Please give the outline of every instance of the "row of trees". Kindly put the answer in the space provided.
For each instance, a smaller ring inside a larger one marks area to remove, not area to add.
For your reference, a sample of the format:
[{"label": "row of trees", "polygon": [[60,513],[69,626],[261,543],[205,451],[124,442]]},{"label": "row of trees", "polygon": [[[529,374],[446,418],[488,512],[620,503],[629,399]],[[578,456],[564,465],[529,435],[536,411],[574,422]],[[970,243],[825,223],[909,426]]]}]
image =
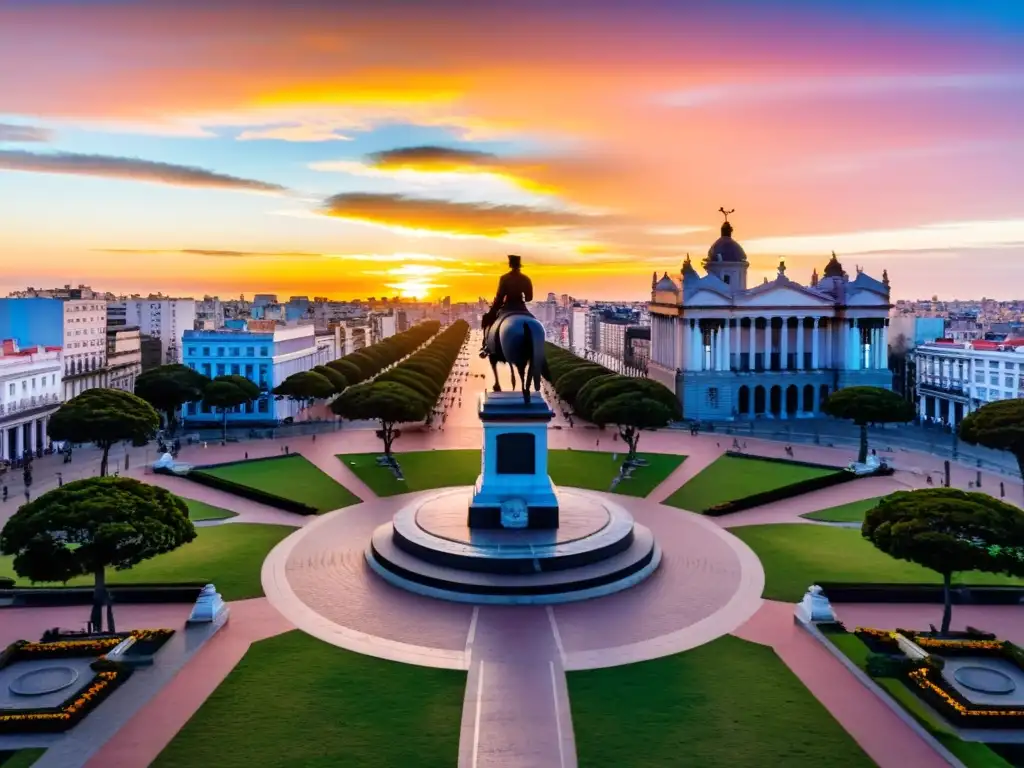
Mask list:
[{"label": "row of trees", "polygon": [[380,423],[378,434],[383,443],[385,455],[390,456],[393,442],[401,434],[397,428],[399,424],[426,420],[443,390],[452,368],[469,333],[469,324],[459,319],[443,331],[429,344],[371,381],[346,389],[331,405],[333,413],[351,420],[374,420]]},{"label": "row of trees", "polygon": [[569,404],[577,416],[600,426],[615,424],[628,447],[630,460],[636,455],[641,430],[660,428],[682,417],[681,406],[675,394],[659,383],[646,379],[623,376],[599,364],[579,357],[561,347],[546,343],[547,368],[546,376],[561,399]]}]

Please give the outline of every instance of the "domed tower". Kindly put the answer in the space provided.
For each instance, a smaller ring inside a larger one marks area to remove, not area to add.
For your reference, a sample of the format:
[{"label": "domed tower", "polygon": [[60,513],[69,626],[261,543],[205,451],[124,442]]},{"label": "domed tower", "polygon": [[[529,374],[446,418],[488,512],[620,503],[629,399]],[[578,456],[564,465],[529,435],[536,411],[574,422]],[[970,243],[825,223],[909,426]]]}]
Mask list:
[{"label": "domed tower", "polygon": [[725,220],[721,228],[721,237],[711,246],[705,259],[703,265],[707,273],[714,275],[720,279],[734,290],[739,291],[745,290],[747,286],[747,271],[749,266],[746,254],[740,244],[732,238],[733,228],[727,217],[735,210],[726,210],[722,207],[719,211],[724,215]]}]

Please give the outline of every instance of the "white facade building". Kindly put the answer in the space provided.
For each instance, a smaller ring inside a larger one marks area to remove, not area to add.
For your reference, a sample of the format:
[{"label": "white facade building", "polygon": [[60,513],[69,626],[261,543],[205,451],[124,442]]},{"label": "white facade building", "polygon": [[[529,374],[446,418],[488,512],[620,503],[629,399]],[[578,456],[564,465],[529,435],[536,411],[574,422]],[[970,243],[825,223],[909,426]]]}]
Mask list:
[{"label": "white facade building", "polygon": [[106,387],[134,393],[135,381],[142,371],[141,333],[137,327],[108,327],[106,333],[107,352]]},{"label": "white facade building", "polygon": [[183,362],[182,341],[183,333],[194,329],[196,320],[196,301],[190,298],[181,298],[151,297],[149,298],[134,298],[119,302],[111,302],[111,312],[123,320],[124,325],[138,327],[142,334],[160,338],[163,364],[178,363]]},{"label": "white facade building", "polygon": [[86,390],[104,386],[106,377],[107,337],[107,303],[98,299],[63,299],[64,332],[63,353],[64,368],[63,385],[63,400],[68,400]]},{"label": "white facade building", "polygon": [[888,368],[889,283],[885,272],[879,281],[858,270],[851,280],[833,253],[820,280],[816,271],[806,287],[789,278],[782,262],[775,279],[747,288],[748,260],[741,246],[732,237],[733,228],[727,220],[703,263],[706,274],[701,276],[686,256],[678,283],[667,275],[652,278],[651,317],[651,358],[647,374],[677,393],[686,419],[717,420],[806,417],[819,413],[821,404],[833,390],[857,384],[890,388],[893,380]]},{"label": "white facade building", "polygon": [[0,348],[0,459],[9,461],[29,452],[34,453],[48,446],[47,420],[61,404],[63,366],[62,351],[55,347],[36,347],[21,349],[11,340],[6,340]]},{"label": "white facade building", "polygon": [[584,356],[587,351],[592,348],[593,344],[591,333],[590,310],[586,307],[575,306],[572,310],[571,320],[569,326],[569,339],[570,351],[579,356]]},{"label": "white facade building", "polygon": [[956,428],[965,415],[992,401],[1024,397],[1024,339],[1012,339],[1005,342],[977,341],[962,343],[937,341],[919,346],[913,352],[916,365],[916,392],[918,413],[922,421],[931,421]]}]

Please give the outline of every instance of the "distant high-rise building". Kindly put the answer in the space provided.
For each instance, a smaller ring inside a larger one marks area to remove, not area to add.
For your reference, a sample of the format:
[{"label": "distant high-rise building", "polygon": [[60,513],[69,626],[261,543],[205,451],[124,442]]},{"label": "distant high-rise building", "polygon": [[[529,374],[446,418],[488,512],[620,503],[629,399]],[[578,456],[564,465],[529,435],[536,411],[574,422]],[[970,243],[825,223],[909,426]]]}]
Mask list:
[{"label": "distant high-rise building", "polygon": [[161,296],[153,296],[146,298],[135,297],[110,304],[111,312],[122,315],[127,325],[139,328],[141,334],[153,336],[160,339],[162,348],[162,359],[165,364],[182,363],[182,338],[183,332],[194,330],[196,319],[196,301],[190,298],[172,298]]}]

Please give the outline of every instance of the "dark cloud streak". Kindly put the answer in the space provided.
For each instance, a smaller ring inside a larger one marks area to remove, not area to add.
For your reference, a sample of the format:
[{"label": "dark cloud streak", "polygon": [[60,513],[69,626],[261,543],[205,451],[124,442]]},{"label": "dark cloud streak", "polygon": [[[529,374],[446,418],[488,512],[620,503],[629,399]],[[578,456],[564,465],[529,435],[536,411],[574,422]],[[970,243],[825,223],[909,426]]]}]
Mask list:
[{"label": "dark cloud streak", "polygon": [[44,143],[48,142],[52,139],[53,133],[48,129],[32,126],[4,123],[0,123],[0,143],[8,142],[13,143]]},{"label": "dark cloud streak", "polygon": [[36,153],[19,150],[0,150],[0,170],[88,176],[140,181],[178,186],[205,188],[247,190],[265,192],[284,192],[285,186],[223,174],[198,167],[173,164],[126,157],[74,153],[68,152]]}]

